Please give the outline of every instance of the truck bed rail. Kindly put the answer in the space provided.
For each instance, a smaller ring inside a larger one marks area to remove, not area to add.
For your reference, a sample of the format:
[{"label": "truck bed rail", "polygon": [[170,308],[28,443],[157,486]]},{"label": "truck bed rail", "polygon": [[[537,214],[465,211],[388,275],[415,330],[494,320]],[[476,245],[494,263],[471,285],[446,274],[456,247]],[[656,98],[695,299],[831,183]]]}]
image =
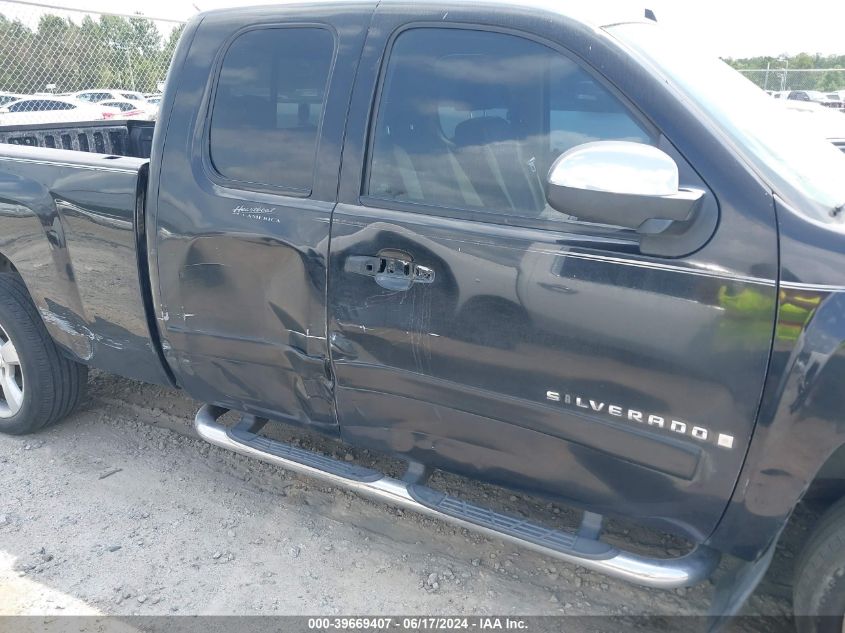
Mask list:
[{"label": "truck bed rail", "polygon": [[0,126],[0,143],[38,147],[51,148],[142,158],[149,158],[155,122],[129,120],[105,123],[100,121],[71,123],[51,123],[14,126]]}]

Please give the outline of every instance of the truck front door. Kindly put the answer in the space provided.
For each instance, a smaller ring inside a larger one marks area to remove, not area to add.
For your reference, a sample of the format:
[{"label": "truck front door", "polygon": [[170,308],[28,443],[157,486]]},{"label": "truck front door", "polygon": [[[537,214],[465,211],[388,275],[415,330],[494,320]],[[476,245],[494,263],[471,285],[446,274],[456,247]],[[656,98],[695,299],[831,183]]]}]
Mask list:
[{"label": "truck front door", "polygon": [[[329,277],[329,328],[341,429],[347,439],[479,478],[553,496],[602,513],[626,515],[701,540],[714,528],[734,485],[755,420],[771,341],[775,299],[776,239],[769,196],[752,177],[746,194],[736,184],[737,177],[707,159],[698,173],[666,138],[672,130],[680,147],[689,140],[661,111],[648,118],[612,83],[584,63],[612,45],[564,21],[548,27],[526,15],[486,16],[481,26],[471,11],[444,7],[412,24],[399,8],[378,9],[359,75],[344,155],[340,200],[333,215]],[[704,227],[646,244],[635,231],[588,224],[547,207],[543,181],[554,158],[582,142],[614,138],[658,145],[676,158],[683,184],[707,190]],[[736,236],[754,236],[743,246]]]}]

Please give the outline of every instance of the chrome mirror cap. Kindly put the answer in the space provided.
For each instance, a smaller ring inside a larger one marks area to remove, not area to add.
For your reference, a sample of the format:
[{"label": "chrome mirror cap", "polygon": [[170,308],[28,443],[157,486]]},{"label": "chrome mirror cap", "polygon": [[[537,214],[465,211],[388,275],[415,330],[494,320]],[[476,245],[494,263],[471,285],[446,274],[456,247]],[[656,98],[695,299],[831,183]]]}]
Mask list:
[{"label": "chrome mirror cap", "polygon": [[691,219],[700,207],[705,191],[679,188],[678,166],[670,156],[654,146],[624,141],[598,141],[577,146],[562,154],[553,164],[548,175],[546,195],[548,202],[553,209],[584,221],[632,229],[648,234],[662,233],[674,222],[683,222]]},{"label": "chrome mirror cap", "polygon": [[673,159],[658,148],[646,144],[623,141],[597,141],[579,145],[562,154],[552,165],[548,177],[549,184],[577,189],[632,195],[655,196],[669,196],[677,193],[679,186],[678,168]]}]

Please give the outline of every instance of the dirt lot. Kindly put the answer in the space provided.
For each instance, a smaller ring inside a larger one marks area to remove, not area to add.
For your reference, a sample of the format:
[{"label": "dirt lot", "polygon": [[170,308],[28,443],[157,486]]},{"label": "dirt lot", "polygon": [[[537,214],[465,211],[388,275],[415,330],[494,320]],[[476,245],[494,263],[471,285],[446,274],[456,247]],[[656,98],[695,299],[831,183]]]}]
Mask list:
[{"label": "dirt lot", "polygon": [[[556,615],[565,614],[660,615],[705,613],[712,583],[673,592],[642,589],[420,516],[361,499],[355,495],[213,447],[195,438],[190,425],[198,404],[178,392],[95,373],[89,379],[89,399],[71,419],[36,436],[0,438],[0,614],[66,615],[71,614],[443,614]],[[793,543],[802,538],[800,520],[765,582],[748,604],[747,614],[788,614]],[[514,512],[537,514],[566,523],[569,511],[490,488],[444,478],[440,485]],[[634,540],[644,550],[672,553],[681,545],[637,529],[611,526],[611,538]],[[345,449],[329,441],[316,441],[316,448],[347,458]],[[294,434],[295,441],[314,448],[313,438]],[[372,463],[374,456],[358,454],[347,457]],[[742,628],[763,630],[750,619]]]}]

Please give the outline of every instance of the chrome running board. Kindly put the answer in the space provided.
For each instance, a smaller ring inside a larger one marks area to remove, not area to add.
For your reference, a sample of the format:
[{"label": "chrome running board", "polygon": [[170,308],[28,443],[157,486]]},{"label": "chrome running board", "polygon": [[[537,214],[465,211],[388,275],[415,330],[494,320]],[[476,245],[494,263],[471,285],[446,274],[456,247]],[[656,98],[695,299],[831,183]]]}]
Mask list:
[{"label": "chrome running board", "polygon": [[423,514],[531,549],[549,557],[561,560],[640,585],[659,588],[674,588],[694,585],[708,577],[718,564],[720,556],[713,550],[701,545],[684,556],[672,559],[650,558],[623,551],[600,540],[578,533],[550,529],[451,497],[420,484],[410,484],[370,469],[333,459],[258,435],[243,425],[228,428],[216,421],[229,410],[206,404],[195,415],[195,428],[200,437],[214,445],[352,490],[362,495]]}]

